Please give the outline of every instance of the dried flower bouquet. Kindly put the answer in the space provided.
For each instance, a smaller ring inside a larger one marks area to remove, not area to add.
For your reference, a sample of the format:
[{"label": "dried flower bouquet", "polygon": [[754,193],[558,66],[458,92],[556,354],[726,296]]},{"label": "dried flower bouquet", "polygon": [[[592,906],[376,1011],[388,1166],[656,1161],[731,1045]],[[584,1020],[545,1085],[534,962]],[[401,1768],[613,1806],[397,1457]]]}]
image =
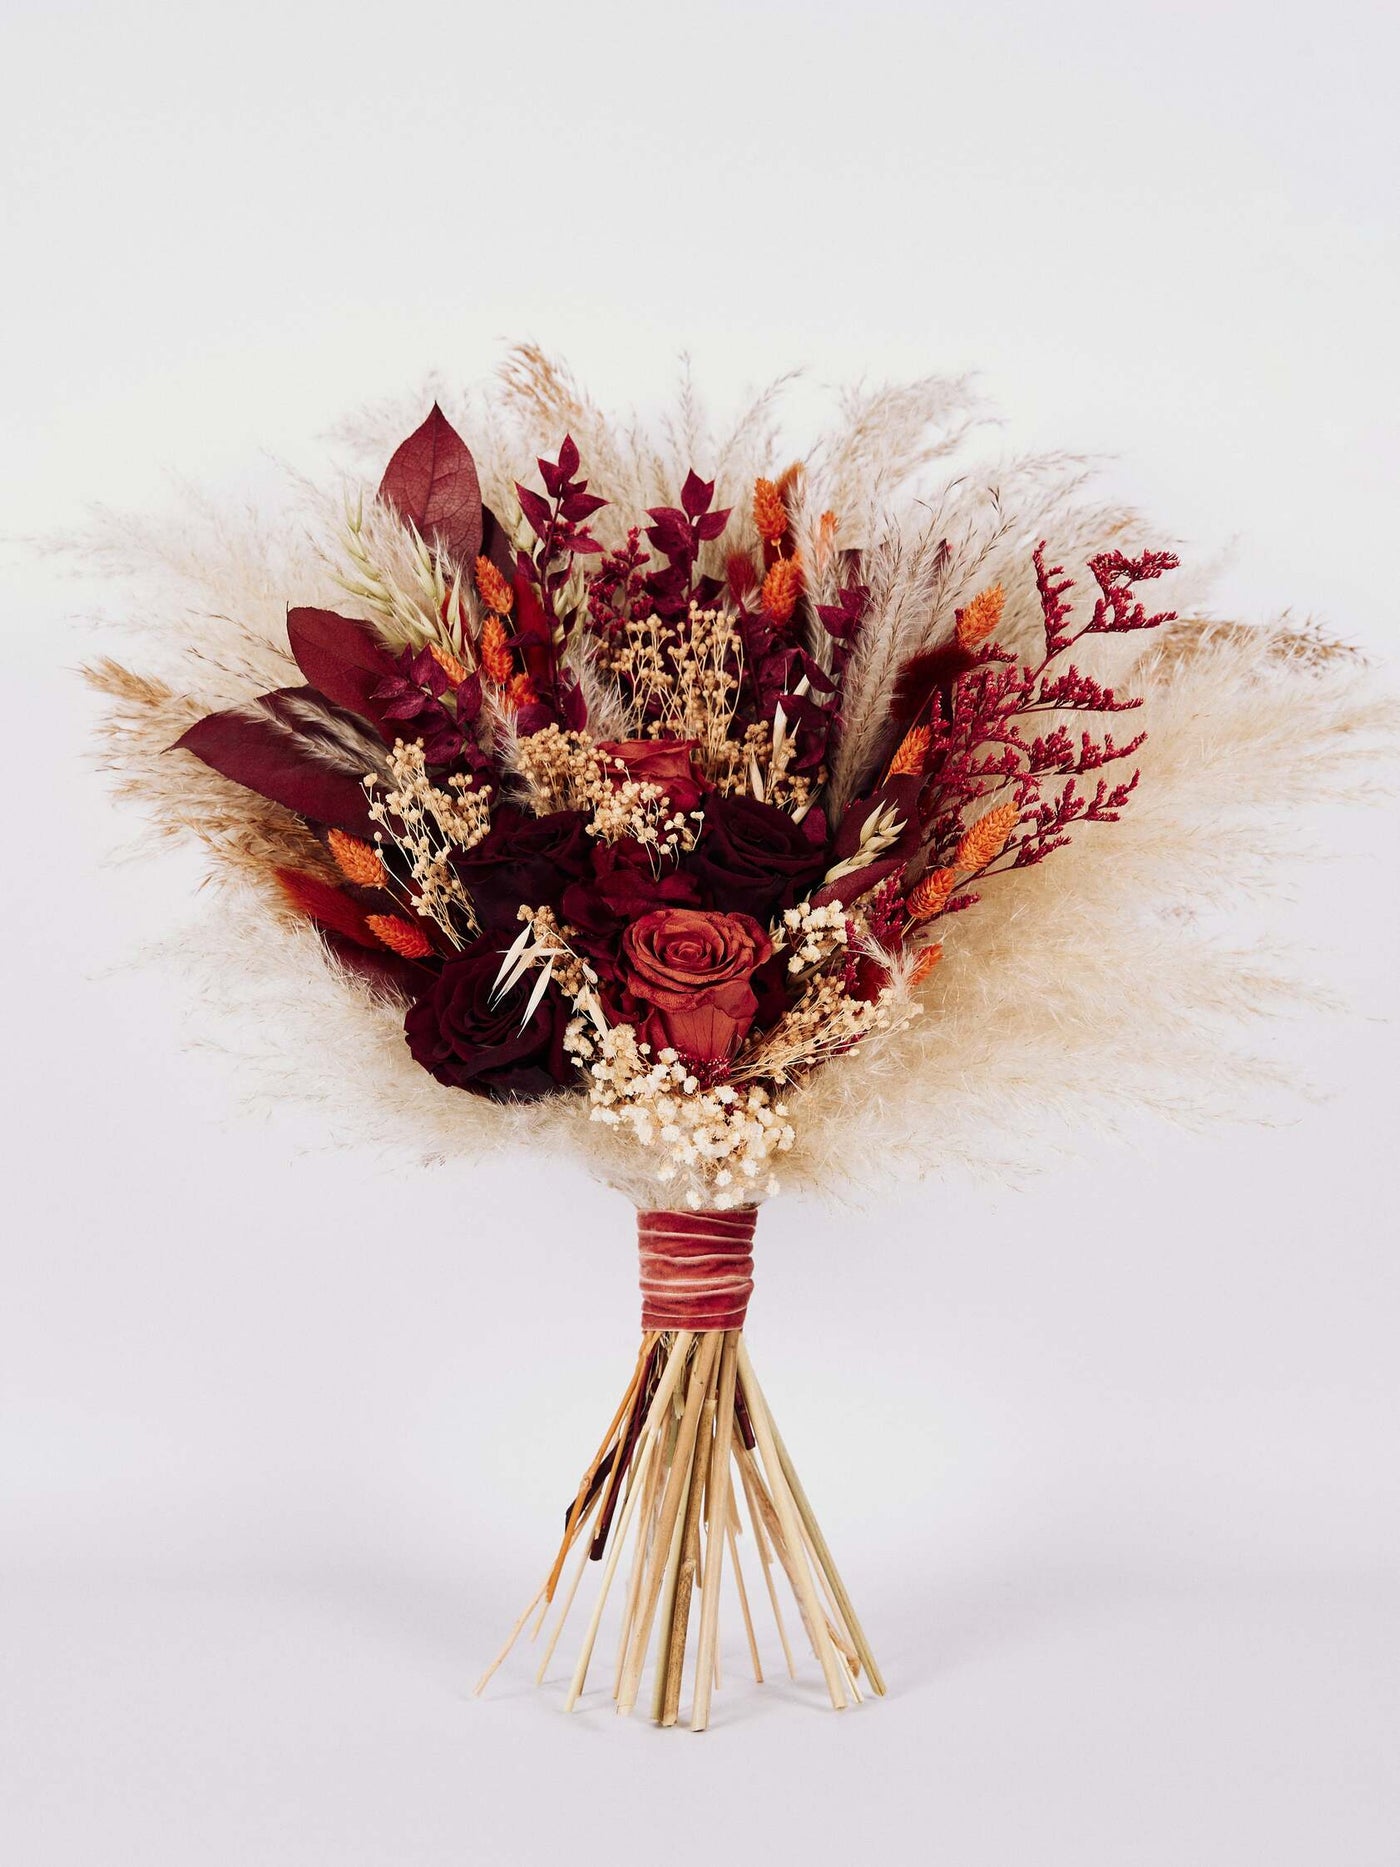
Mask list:
[{"label": "dried flower bouquet", "polygon": [[[204,617],[192,635],[185,600],[166,669],[95,665],[114,765],[165,831],[200,835],[240,894],[217,915],[253,992],[258,1049],[281,1044],[290,1072],[426,1155],[467,1152],[499,1135],[576,1149],[638,1207],[644,1334],[634,1371],[571,1503],[559,1552],[515,1632],[557,1607],[541,1677],[590,1560],[602,1569],[567,1702],[585,1690],[609,1594],[622,1605],[612,1695],[630,1712],[654,1651],[653,1716],[676,1723],[691,1655],[690,1724],[704,1728],[719,1667],[717,1613],[727,1564],[756,1677],[762,1665],[751,1609],[760,1575],[791,1668],[780,1573],[835,1707],[884,1690],[880,1673],[755,1375],[743,1335],[757,1206],[788,1182],[818,1192],[942,1163],[994,1164],[1011,1126],[1025,1158],[1025,1112],[1144,1105],[1179,1110],[1183,1078],[1203,1109],[1268,1073],[1230,1042],[1229,1026],[1287,1000],[1292,984],[1264,959],[1223,951],[1197,917],[1288,853],[1287,816],[1306,795],[1343,791],[1391,725],[1351,654],[1313,632],[1183,620],[1152,597],[1178,560],[1145,540],[1133,515],[1091,508],[1064,462],[1023,463],[994,483],[962,472],[930,503],[909,496],[932,462],[961,444],[969,421],[958,386],[934,382],[849,400],[837,432],[782,471],[767,397],[724,444],[707,439],[688,395],[671,452],[615,431],[547,358],[514,352],[495,403],[475,411],[480,461],[438,405],[394,452],[374,497],[353,496],[313,555],[226,533],[161,553]],[[285,576],[318,602],[281,614]]]}]

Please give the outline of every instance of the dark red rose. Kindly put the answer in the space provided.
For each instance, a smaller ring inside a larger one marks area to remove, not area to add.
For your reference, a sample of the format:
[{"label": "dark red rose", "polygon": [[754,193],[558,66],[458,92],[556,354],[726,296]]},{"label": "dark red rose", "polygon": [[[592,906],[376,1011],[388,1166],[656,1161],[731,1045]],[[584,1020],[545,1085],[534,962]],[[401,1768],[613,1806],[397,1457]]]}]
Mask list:
[{"label": "dark red rose", "polygon": [[638,740],[598,742],[595,750],[604,761],[610,777],[619,784],[630,779],[642,783],[654,783],[662,789],[676,811],[689,812],[695,809],[709,786],[695,766],[694,755],[698,742],[692,739],[655,738]]},{"label": "dark red rose", "polygon": [[626,989],[650,1007],[641,1032],[656,1051],[669,1045],[690,1058],[709,1061],[733,1057],[756,1016],[758,1004],[751,982],[754,971],[772,956],[772,944],[762,927],[747,914],[727,914],[680,908],[663,908],[645,915],[627,929],[622,941],[622,965]]},{"label": "dark red rose", "polygon": [[695,850],[684,858],[683,867],[697,878],[705,904],[717,909],[748,913],[767,925],[776,911],[794,905],[824,873],[827,867],[820,822],[814,825],[815,835],[782,810],[749,797],[712,795],[706,800],[704,824]]},{"label": "dark red rose", "polygon": [[663,906],[698,906],[699,888],[693,878],[666,865],[660,876],[653,871],[651,853],[629,838],[614,844],[596,843],[592,852],[593,876],[570,885],[563,896],[563,919],[578,931],[574,945],[596,963],[604,976],[615,979],[618,975],[620,944],[626,927],[647,913]]},{"label": "dark red rose", "polygon": [[438,978],[406,1013],[405,1034],[412,1057],[441,1083],[502,1101],[535,1099],[571,1082],[577,1073],[564,1052],[563,1036],[571,1014],[559,991],[551,984],[522,1029],[521,1020],[537,977],[530,973],[494,1004],[491,997],[503,958],[501,940],[487,936],[445,963]]},{"label": "dark red rose", "polygon": [[479,845],[454,857],[454,867],[469,894],[482,929],[507,930],[513,938],[518,929],[517,912],[520,906],[560,908],[566,887],[591,872],[592,840],[585,835],[586,813],[566,810],[536,818],[508,805],[497,812],[490,831]]}]

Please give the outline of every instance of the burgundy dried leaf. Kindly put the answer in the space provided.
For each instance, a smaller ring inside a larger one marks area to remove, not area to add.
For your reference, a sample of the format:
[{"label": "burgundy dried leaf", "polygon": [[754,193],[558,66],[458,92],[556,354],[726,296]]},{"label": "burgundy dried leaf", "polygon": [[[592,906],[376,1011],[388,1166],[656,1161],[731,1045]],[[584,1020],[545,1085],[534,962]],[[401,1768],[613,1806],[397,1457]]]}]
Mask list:
[{"label": "burgundy dried leaf", "polygon": [[544,538],[552,523],[553,511],[549,502],[544,496],[530,488],[517,483],[516,490],[524,515],[538,537]]},{"label": "burgundy dried leaf", "polygon": [[[365,624],[329,611],[311,608],[294,608],[289,612],[287,626],[289,646],[306,681],[333,702],[379,725],[384,713],[372,700],[374,689],[394,672],[393,656],[377,642]],[[395,736],[391,731],[384,735],[390,744]]]},{"label": "burgundy dried leaf", "polygon": [[380,497],[427,538],[437,537],[454,560],[470,568],[481,550],[483,527],[481,495],[478,474],[470,451],[435,403],[424,423],[401,444],[391,459],[380,487]]},{"label": "burgundy dried leaf", "polygon": [[260,697],[253,709],[216,712],[197,722],[170,748],[188,751],[220,775],[252,790],[315,824],[338,828],[366,840],[372,833],[361,779],[372,760],[366,753],[356,759],[356,737],[367,736],[361,722],[322,701],[327,731],[311,732],[297,715],[311,689],[292,689]]},{"label": "burgundy dried leaf", "polygon": [[714,495],[715,481],[704,482],[692,468],[688,474],[681,493],[681,505],[687,517],[693,520],[709,510]]},{"label": "burgundy dried leaf", "polygon": [[580,490],[568,494],[563,500],[561,506],[562,517],[571,523],[582,522],[609,504],[603,497]]}]

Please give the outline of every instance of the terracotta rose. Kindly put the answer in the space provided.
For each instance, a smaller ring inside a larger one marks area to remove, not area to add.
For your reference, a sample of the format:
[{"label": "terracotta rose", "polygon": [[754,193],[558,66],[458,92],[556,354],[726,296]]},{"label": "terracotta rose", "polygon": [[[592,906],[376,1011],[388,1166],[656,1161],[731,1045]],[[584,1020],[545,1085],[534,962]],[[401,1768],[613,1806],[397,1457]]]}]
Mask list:
[{"label": "terracotta rose", "polygon": [[654,783],[664,791],[676,811],[689,812],[695,809],[708,786],[695,768],[693,756],[698,743],[695,739],[652,738],[623,741],[601,741],[594,749],[606,762],[609,777],[617,784],[629,779],[642,783]]},{"label": "terracotta rose", "polygon": [[656,909],[630,925],[622,937],[621,958],[625,987],[651,1008],[640,1033],[655,1051],[670,1045],[689,1058],[710,1061],[732,1058],[744,1040],[759,1006],[751,984],[752,973],[772,955],[771,941],[759,923],[746,913],[730,914],[677,907]]}]

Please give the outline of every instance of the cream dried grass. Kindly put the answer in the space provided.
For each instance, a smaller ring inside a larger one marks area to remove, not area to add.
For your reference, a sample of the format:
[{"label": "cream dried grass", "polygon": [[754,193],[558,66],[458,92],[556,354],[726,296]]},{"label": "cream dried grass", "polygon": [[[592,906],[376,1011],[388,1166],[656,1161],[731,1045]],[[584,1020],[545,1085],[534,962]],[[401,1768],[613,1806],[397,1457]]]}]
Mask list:
[{"label": "cream dried grass", "polygon": [[[1085,1125],[1118,1127],[1146,1109],[1183,1121],[1256,1112],[1279,1072],[1251,1048],[1250,1027],[1311,997],[1275,954],[1225,942],[1214,923],[1300,873],[1300,816],[1317,803],[1370,795],[1396,744],[1397,712],[1363,663],[1311,630],[1218,621],[1202,611],[1157,637],[1097,638],[1075,650],[1080,668],[1146,695],[1141,785],[1119,825],[1085,827],[1044,865],[990,881],[978,906],[943,925],[944,958],[920,992],[926,1015],[870,1039],[789,1096],[798,1143],[783,1165],[784,1189],[849,1198],[940,1168],[1019,1175]],[[165,748],[201,713],[298,680],[284,643],[287,602],[349,607],[326,553],[326,525],[343,517],[343,500],[307,490],[275,520],[187,495],[169,527],[102,514],[85,555],[106,576],[128,578],[134,670],[104,658],[90,676],[108,700],[102,751],[122,793],[143,803],[156,836],[201,836],[228,884],[180,946],[202,1013],[243,1068],[253,1099],[299,1096],[323,1107],[334,1140],[410,1160],[468,1157],[510,1141],[570,1153],[642,1203],[653,1195],[649,1161],[590,1120],[581,1095],[503,1107],[440,1087],[407,1056],[399,1010],[328,960],[317,935],[273,904],[263,878],[270,863],[327,864],[323,851],[294,818]],[[821,557],[820,514],[837,512],[839,547],[865,546],[873,616],[849,670],[846,735],[833,763],[833,790],[845,797],[887,747],[884,705],[899,660],[951,633],[955,610],[994,582],[1006,592],[999,641],[1034,653],[1040,627],[1029,553],[1042,536],[1085,593],[1084,557],[1111,544],[1132,550],[1150,537],[1138,515],[1093,498],[1084,462],[1047,456],[989,471],[964,461],[978,415],[962,384],[933,382],[852,399],[808,454],[792,522],[818,595],[833,593],[837,571]],[[791,456],[779,439],[780,394],[764,393],[716,443],[690,390],[660,440],[606,417],[544,353],[525,347],[506,359],[503,395],[440,396],[476,452],[488,501],[511,523],[511,480],[571,430],[593,487],[621,508],[599,515],[598,534],[616,543],[644,505],[672,500],[687,465],[716,478],[741,542],[752,535],[752,481]],[[416,415],[398,404],[372,412],[342,435],[364,462],[383,461]],[[609,684],[586,674],[600,731],[625,723]],[[1196,596],[1178,575],[1163,596],[1185,610]],[[948,481],[940,491],[920,481],[940,461]]]}]

